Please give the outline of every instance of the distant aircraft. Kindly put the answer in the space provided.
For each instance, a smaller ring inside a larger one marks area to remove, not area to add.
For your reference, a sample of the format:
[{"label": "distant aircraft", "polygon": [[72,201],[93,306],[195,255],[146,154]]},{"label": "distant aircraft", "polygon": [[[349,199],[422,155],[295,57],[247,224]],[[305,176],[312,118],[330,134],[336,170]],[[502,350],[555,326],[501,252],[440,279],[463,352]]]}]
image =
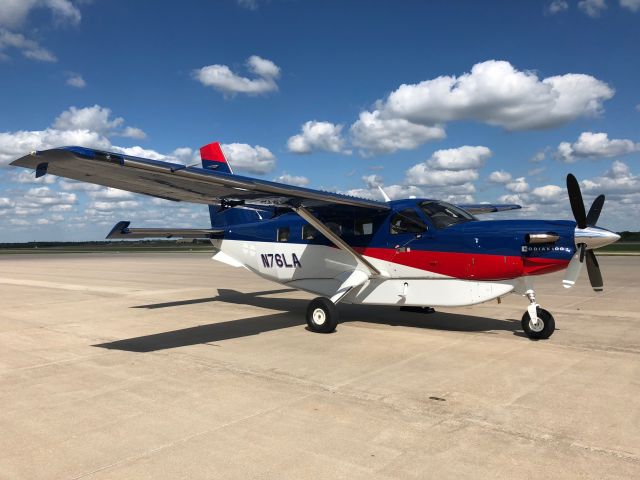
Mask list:
[{"label": "distant aircraft", "polygon": [[555,329],[554,317],[537,303],[534,288],[534,277],[566,269],[563,285],[568,288],[574,284],[585,260],[592,288],[597,291],[604,289],[601,272],[593,250],[619,240],[617,234],[596,226],[604,201],[603,194],[596,198],[587,215],[577,179],[570,173],[567,178],[567,188],[575,221],[555,220],[477,220],[474,214],[520,209],[520,205],[453,205],[439,200],[415,198],[391,201],[382,202],[235,175],[217,142],[201,147],[202,168],[140,158],[75,146],[33,152],[14,161],[11,165],[34,169],[36,177],[51,174],[169,200],[209,205],[211,228],[191,229],[129,228],[129,221],[118,222],[106,238],[129,239],[151,237],[209,238],[215,250],[214,259],[235,267],[243,267],[269,280],[319,295],[309,303],[306,318],[309,329],[315,332],[328,333],[334,331],[338,323],[337,303],[390,305],[426,311],[425,307],[452,307],[476,304],[516,293],[527,296],[529,305],[522,318],[522,329],[531,339],[547,339]]}]

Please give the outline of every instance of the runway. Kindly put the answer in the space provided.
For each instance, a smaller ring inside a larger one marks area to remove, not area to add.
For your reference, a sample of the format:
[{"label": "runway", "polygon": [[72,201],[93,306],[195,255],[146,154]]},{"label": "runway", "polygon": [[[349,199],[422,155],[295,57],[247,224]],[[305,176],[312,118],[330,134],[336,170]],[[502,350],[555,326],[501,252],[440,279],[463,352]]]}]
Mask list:
[{"label": "runway", "polygon": [[210,253],[183,253],[5,255],[0,257],[0,479],[228,479],[273,478],[281,479],[640,478],[640,257],[599,257],[607,292],[599,295],[590,289],[585,268],[577,285],[570,292],[561,287],[561,274],[543,278],[536,286],[538,301],[555,315],[557,330],[548,341],[529,341],[519,329],[527,301],[513,294],[502,301],[422,315],[390,308],[342,306],[339,329],[329,336],[307,332],[304,315],[309,296],[210,260]]}]

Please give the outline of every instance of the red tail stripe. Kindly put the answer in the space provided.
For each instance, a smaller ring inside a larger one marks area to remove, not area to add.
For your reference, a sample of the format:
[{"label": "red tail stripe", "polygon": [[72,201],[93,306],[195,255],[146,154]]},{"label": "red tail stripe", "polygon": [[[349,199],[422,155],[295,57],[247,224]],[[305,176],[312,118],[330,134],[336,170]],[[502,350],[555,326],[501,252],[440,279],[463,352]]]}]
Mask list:
[{"label": "red tail stripe", "polygon": [[200,155],[202,160],[213,161],[223,163],[227,163],[221,148],[219,142],[215,142],[204,146],[200,148]]}]

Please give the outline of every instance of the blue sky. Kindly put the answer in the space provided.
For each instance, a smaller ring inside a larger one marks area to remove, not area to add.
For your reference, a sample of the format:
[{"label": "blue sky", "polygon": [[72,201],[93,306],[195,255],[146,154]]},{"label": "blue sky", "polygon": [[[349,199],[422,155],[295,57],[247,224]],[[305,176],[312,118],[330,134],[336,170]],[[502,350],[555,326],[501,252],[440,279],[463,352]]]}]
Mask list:
[{"label": "blue sky", "polygon": [[608,196],[600,225],[615,229],[640,229],[640,89],[640,0],[544,0],[479,2],[252,0],[122,2],[101,0],[0,0],[0,241],[101,239],[115,221],[127,219],[139,225],[206,226],[208,219],[204,207],[166,202],[49,178],[37,181],[6,164],[29,151],[74,143],[193,164],[198,146],[219,139],[233,165],[244,174],[376,198],[379,183],[394,197],[416,195],[462,202],[517,202],[527,208],[504,217],[571,218],[564,188],[565,173],[572,172],[581,180],[587,202],[600,192]]}]

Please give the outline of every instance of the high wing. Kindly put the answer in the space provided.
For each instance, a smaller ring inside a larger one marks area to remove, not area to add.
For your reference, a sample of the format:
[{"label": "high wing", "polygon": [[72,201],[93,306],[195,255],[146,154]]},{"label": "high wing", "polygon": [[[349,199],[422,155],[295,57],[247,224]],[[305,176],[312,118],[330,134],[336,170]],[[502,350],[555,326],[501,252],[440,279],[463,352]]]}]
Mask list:
[{"label": "high wing", "polygon": [[522,207],[516,204],[469,204],[465,205],[456,205],[459,207],[472,214],[473,215],[499,212],[511,210],[521,209]]},{"label": "high wing", "polygon": [[209,239],[221,234],[225,231],[221,229],[171,228],[129,228],[130,221],[119,221],[112,229],[105,239],[130,239],[153,238],[181,238],[204,239]]},{"label": "high wing", "polygon": [[299,187],[195,167],[189,167],[179,164],[142,158],[80,147],[64,147],[31,153],[14,161],[10,165],[35,169],[37,177],[47,173],[77,180],[170,200],[204,204],[218,204],[226,202],[250,205],[274,205],[310,207],[329,205],[346,205],[383,211],[391,208],[385,203],[334,193]]}]

